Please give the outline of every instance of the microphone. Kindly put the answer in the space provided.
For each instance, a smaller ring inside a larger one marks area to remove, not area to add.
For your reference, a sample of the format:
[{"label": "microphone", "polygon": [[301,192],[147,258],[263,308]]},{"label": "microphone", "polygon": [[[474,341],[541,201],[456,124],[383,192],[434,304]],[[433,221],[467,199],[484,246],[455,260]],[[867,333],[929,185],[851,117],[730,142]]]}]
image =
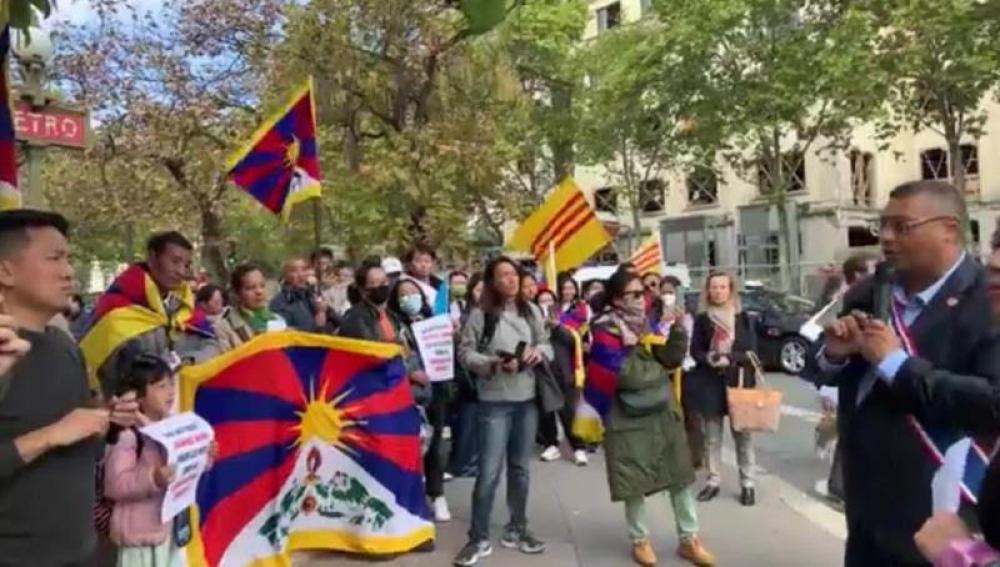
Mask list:
[{"label": "microphone", "polygon": [[876,267],[874,277],[874,290],[873,311],[872,315],[877,319],[888,323],[891,318],[892,285],[895,273],[895,269],[893,265],[886,261],[882,261]]}]

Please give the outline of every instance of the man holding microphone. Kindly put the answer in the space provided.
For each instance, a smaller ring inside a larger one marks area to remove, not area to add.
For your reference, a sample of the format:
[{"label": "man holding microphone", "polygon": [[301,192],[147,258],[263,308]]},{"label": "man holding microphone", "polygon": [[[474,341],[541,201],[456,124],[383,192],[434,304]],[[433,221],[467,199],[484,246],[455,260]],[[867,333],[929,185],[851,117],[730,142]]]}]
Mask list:
[{"label": "man holding microphone", "polygon": [[966,214],[964,201],[958,191],[944,182],[920,181],[896,187],[879,221],[880,240],[886,260],[874,276],[848,292],[841,317],[827,325],[817,360],[825,383],[839,386],[838,422],[843,453],[848,531],[845,563],[847,567],[928,565],[913,543],[913,536],[935,509],[960,509],[963,500],[971,503],[978,489],[974,475],[961,474],[977,468],[977,452],[967,436],[985,429],[989,407],[970,407],[967,398],[926,391],[927,377],[938,370],[976,377],[985,384],[1000,385],[1000,336],[995,334],[983,268],[964,251],[962,220]]}]

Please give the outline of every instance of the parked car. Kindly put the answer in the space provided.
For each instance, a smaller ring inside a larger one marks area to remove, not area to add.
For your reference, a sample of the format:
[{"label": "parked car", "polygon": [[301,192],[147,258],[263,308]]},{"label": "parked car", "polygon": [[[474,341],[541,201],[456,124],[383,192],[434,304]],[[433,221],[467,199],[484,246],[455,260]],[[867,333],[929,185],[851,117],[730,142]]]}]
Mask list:
[{"label": "parked car", "polygon": [[[750,316],[758,341],[758,354],[765,367],[793,374],[800,374],[805,368],[809,342],[799,334],[800,327],[807,322],[814,311],[814,303],[808,299],[766,288],[754,286],[740,292],[744,311]],[[685,300],[687,309],[692,313],[697,312],[699,292],[691,291],[686,294]]]}]

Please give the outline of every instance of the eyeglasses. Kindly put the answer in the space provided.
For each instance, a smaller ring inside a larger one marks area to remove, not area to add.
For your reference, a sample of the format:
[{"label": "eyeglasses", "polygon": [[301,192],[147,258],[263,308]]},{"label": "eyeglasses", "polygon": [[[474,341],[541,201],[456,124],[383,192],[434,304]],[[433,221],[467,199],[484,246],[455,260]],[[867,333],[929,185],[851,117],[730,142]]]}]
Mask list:
[{"label": "eyeglasses", "polygon": [[660,283],[651,281],[647,283],[646,282],[645,287],[646,289],[655,290],[660,288]]},{"label": "eyeglasses", "polygon": [[933,222],[945,220],[955,221],[957,220],[954,216],[946,215],[940,215],[921,219],[909,220],[899,217],[880,217],[876,225],[872,227],[872,232],[877,235],[888,229],[894,234],[904,236],[912,232],[917,228]]}]

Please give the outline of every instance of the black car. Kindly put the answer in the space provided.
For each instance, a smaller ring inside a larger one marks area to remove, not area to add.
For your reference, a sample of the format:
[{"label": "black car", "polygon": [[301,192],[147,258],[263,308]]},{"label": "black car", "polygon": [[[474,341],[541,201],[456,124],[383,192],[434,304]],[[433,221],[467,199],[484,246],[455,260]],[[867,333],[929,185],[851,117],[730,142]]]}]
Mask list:
[{"label": "black car", "polygon": [[[743,309],[750,317],[758,340],[758,354],[763,364],[770,369],[780,370],[790,374],[798,374],[804,371],[809,342],[799,334],[800,327],[808,321],[814,311],[814,305],[812,301],[796,296],[761,287],[751,287],[740,292]],[[687,309],[692,313],[697,313],[699,292],[691,291],[686,294],[685,301]]]}]

